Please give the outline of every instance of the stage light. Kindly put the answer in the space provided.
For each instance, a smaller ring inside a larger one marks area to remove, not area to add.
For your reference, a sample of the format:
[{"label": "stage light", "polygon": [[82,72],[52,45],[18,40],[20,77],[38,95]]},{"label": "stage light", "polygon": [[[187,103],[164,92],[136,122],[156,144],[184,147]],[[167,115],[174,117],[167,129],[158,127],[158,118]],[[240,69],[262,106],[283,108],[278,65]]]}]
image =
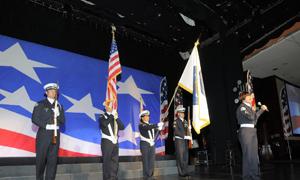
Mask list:
[{"label": "stage light", "polygon": [[79,0],[81,1],[89,5],[95,6],[93,5],[96,5],[92,2],[87,0]]},{"label": "stage light", "polygon": [[188,51],[184,52],[179,52],[179,54],[184,61],[185,59],[185,61],[189,59],[190,55],[190,52]]},{"label": "stage light", "polygon": [[189,25],[190,26],[195,26],[195,21],[192,19],[186,16],[181,13],[178,14],[181,16],[185,23]]}]

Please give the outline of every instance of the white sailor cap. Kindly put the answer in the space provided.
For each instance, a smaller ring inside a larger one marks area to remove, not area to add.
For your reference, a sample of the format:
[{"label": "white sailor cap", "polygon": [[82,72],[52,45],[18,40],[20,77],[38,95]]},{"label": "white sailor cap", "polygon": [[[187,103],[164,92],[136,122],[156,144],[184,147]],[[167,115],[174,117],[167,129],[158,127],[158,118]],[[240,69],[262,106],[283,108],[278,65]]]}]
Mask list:
[{"label": "white sailor cap", "polygon": [[146,110],[143,110],[139,115],[140,119],[141,118],[146,115],[150,116],[148,115],[150,115],[150,111]]},{"label": "white sailor cap", "polygon": [[178,105],[175,111],[176,113],[181,112],[185,112],[185,108],[181,105]]},{"label": "white sailor cap", "polygon": [[44,84],[44,88],[43,86],[44,90],[48,91],[47,90],[53,89],[58,90],[59,88],[58,84],[54,83],[49,83],[45,85]]}]

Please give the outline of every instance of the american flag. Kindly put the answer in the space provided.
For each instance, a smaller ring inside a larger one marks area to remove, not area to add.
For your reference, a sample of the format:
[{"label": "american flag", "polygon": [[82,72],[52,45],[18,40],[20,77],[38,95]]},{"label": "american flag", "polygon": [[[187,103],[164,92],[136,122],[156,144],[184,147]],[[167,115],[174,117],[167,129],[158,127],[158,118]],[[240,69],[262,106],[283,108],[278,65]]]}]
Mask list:
[{"label": "american flag", "polygon": [[160,134],[161,139],[166,139],[168,136],[168,128],[169,124],[168,121],[165,121],[168,115],[168,102],[167,91],[168,93],[167,81],[166,77],[164,77],[161,82],[160,85],[160,121],[165,122],[164,125],[164,127]]},{"label": "american flag", "polygon": [[117,108],[117,90],[116,86],[117,82],[116,77],[122,72],[121,67],[121,65],[119,59],[119,55],[116,42],[115,40],[114,33],[113,34],[112,42],[111,46],[109,62],[108,69],[108,79],[107,84],[106,99],[109,100],[114,100],[113,103],[113,109],[116,110]]},{"label": "american flag", "polygon": [[285,137],[288,137],[292,135],[292,126],[291,121],[288,104],[288,98],[286,88],[287,87],[283,86],[280,91],[280,99],[281,113],[283,128],[283,132]]},{"label": "american flag", "polygon": [[175,112],[176,108],[180,105],[183,105],[183,101],[182,90],[179,86],[178,89],[177,89],[174,101],[174,120],[176,120],[177,116],[177,114]]},{"label": "american flag", "polygon": [[254,94],[253,79],[250,71],[248,69],[246,77],[247,79],[245,86],[246,91],[249,93],[253,94],[253,96],[254,96],[251,104],[254,109],[256,109],[256,100]]}]

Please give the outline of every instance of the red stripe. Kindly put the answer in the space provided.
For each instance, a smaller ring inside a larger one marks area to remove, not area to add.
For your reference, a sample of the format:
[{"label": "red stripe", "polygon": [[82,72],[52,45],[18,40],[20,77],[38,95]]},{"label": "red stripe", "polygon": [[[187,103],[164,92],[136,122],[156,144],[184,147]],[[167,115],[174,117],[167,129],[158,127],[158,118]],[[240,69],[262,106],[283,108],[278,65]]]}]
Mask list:
[{"label": "red stripe", "polygon": [[62,149],[61,147],[59,150],[59,157],[96,157],[96,155],[87,154],[75,152]]},{"label": "red stripe", "polygon": [[[3,129],[0,128],[0,145],[18,149],[28,151],[34,153],[35,153],[35,138],[19,133],[16,132]],[[60,148],[59,151],[59,156],[62,157],[95,157],[96,155],[81,153],[67,150]]]},{"label": "red stripe", "polygon": [[109,83],[109,89],[111,94],[115,95],[117,92],[115,88],[112,84]]},{"label": "red stripe", "polygon": [[111,74],[109,75],[108,80],[112,80],[111,79],[116,77],[117,75],[121,73],[121,68],[116,70]]},{"label": "red stripe", "polygon": [[0,128],[0,145],[11,147],[18,149],[20,149],[35,153],[35,138],[33,138],[29,136],[15,132],[3,129]]},{"label": "red stripe", "polygon": [[157,153],[157,155],[162,156],[166,155],[165,154],[164,150],[163,152]]},{"label": "red stripe", "polygon": [[119,58],[119,54],[118,53],[116,54],[115,55],[110,57],[109,62],[109,63],[113,61],[118,58]]},{"label": "red stripe", "polygon": [[112,65],[112,62],[109,63],[109,71],[110,71],[115,67],[119,65],[120,65],[120,61],[116,60],[118,61],[115,61]]}]

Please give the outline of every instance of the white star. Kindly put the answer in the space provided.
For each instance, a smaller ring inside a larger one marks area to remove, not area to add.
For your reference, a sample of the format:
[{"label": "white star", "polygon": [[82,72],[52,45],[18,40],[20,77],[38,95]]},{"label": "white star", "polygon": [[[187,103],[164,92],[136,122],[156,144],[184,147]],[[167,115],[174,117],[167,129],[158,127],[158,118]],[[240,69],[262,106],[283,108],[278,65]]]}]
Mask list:
[{"label": "white star", "polygon": [[46,68],[54,68],[56,67],[52,66],[34,61],[27,58],[27,57],[19,43],[16,43],[4,51],[2,52],[0,52],[0,66],[7,66],[12,67],[29,77],[38,82],[41,83],[41,82],[38,76],[34,70],[33,68],[35,67]]},{"label": "white star", "polygon": [[87,115],[89,117],[95,121],[96,121],[96,119],[95,114],[99,114],[104,112],[103,111],[93,106],[92,101],[92,99],[90,93],[87,94],[87,95],[78,101],[78,100],[72,98],[65,95],[62,95],[66,98],[71,102],[73,103],[73,106],[66,110],[66,112],[79,113],[83,113]]},{"label": "white star", "polygon": [[33,108],[36,103],[37,102],[32,101],[29,97],[27,92],[24,86],[22,86],[22,87],[15,91],[16,92],[11,93],[7,91],[0,89],[0,94],[1,94],[6,97],[5,98],[1,100],[0,99],[0,104],[12,105],[16,105],[20,106],[28,111],[28,112],[32,112]]},{"label": "white star", "polygon": [[126,141],[132,142],[133,144],[137,145],[136,138],[139,137],[139,132],[133,132],[132,128],[130,123],[129,123],[124,130],[120,130],[119,133],[119,140],[118,138],[119,143]]},{"label": "white star", "polygon": [[132,76],[129,76],[125,82],[118,82],[117,84],[119,87],[117,91],[118,91],[118,94],[128,94],[138,101],[142,100],[143,104],[145,105],[144,101],[141,95],[142,94],[153,94],[152,92],[148,91],[138,88]]}]

